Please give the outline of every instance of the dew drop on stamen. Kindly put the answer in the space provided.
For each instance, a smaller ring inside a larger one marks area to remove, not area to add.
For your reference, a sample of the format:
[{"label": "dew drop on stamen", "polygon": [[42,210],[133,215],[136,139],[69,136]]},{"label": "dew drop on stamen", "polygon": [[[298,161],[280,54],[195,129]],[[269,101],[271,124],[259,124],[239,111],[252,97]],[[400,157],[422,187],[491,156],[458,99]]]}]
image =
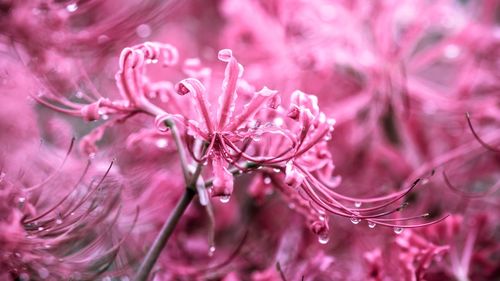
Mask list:
[{"label": "dew drop on stamen", "polygon": [[270,184],[272,181],[270,177],[265,177],[263,181],[264,181],[264,184]]},{"label": "dew drop on stamen", "polygon": [[351,217],[350,220],[353,224],[357,224],[362,220],[356,217]]},{"label": "dew drop on stamen", "polygon": [[224,196],[220,196],[220,202],[224,203],[228,203],[230,200],[230,195],[222,195]]},{"label": "dew drop on stamen", "polygon": [[376,223],[375,222],[368,221],[368,227],[373,229],[374,227],[375,229]]},{"label": "dew drop on stamen", "polygon": [[213,246],[210,246],[208,253],[208,256],[212,257],[214,254],[216,249],[215,246],[211,245]]},{"label": "dew drop on stamen", "polygon": [[393,231],[395,232],[393,233],[400,234],[402,233],[404,229],[400,227],[394,227]]},{"label": "dew drop on stamen", "polygon": [[361,202],[355,202],[354,205],[356,208],[360,208],[362,204]]},{"label": "dew drop on stamen", "polygon": [[326,234],[322,234],[318,235],[318,242],[323,245],[328,243],[329,241],[329,237],[328,233],[324,233]]}]

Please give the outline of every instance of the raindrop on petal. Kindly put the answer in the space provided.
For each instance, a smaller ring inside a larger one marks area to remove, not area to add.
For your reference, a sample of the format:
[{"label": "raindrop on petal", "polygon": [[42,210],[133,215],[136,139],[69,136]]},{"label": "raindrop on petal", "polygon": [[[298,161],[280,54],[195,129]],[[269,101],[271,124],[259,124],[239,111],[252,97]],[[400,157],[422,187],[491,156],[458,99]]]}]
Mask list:
[{"label": "raindrop on petal", "polygon": [[321,244],[327,244],[329,241],[329,237],[328,233],[326,233],[318,235],[318,242]]},{"label": "raindrop on petal", "polygon": [[265,177],[263,181],[264,181],[264,184],[270,184],[272,181],[270,177]]},{"label": "raindrop on petal", "polygon": [[362,204],[361,202],[355,202],[354,205],[356,208],[360,208]]},{"label": "raindrop on petal", "polygon": [[393,229],[396,234],[401,234],[402,233],[404,229],[400,227],[394,227],[394,229]]},{"label": "raindrop on petal", "polygon": [[351,217],[350,219],[353,224],[357,224],[362,220],[356,217]]},{"label": "raindrop on petal", "polygon": [[368,227],[370,228],[374,228],[376,225],[376,223],[371,221],[368,221]]},{"label": "raindrop on petal", "polygon": [[220,202],[224,203],[228,203],[230,199],[230,195],[222,195],[224,196],[220,196]]}]

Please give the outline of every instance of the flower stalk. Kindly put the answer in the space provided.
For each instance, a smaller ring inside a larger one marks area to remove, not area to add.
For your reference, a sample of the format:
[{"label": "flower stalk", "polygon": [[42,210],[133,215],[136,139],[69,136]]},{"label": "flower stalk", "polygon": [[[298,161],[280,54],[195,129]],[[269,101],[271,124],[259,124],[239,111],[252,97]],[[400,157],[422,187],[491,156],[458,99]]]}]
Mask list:
[{"label": "flower stalk", "polygon": [[149,250],[145,258],[139,268],[134,278],[134,281],[146,281],[161,252],[165,246],[174,230],[177,224],[194,197],[196,193],[195,189],[190,188],[186,188],[181,198],[175,207],[171,214],[165,222],[160,231],[153,244]]}]

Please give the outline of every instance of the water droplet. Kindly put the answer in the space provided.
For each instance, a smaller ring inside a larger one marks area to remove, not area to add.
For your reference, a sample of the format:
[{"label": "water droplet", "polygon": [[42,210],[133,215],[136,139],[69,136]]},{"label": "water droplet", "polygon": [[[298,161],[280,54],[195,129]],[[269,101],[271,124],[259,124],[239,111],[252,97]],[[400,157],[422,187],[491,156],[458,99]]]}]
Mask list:
[{"label": "water droplet", "polygon": [[325,216],[324,215],[320,215],[319,218],[320,221],[325,221]]},{"label": "water droplet", "polygon": [[273,171],[276,173],[280,173],[281,171],[281,169],[277,168],[273,168]]},{"label": "water droplet", "polygon": [[76,11],[78,9],[78,5],[75,3],[71,3],[73,4],[68,4],[70,5],[66,6],[66,10],[71,13]]},{"label": "water droplet", "polygon": [[220,196],[220,202],[224,203],[228,203],[230,199],[230,195],[222,195],[224,196]]},{"label": "water droplet", "polygon": [[108,120],[109,119],[109,115],[105,114],[104,114],[100,117],[104,120]]},{"label": "water droplet", "polygon": [[331,140],[331,138],[332,138],[330,133],[328,133],[324,136],[323,140],[326,141],[326,142]]},{"label": "water droplet", "polygon": [[355,202],[354,205],[356,208],[360,208],[362,204],[361,202]]},{"label": "water droplet", "polygon": [[211,245],[213,246],[210,246],[208,253],[208,256],[212,257],[214,254],[216,249],[215,246]]},{"label": "water droplet", "polygon": [[264,181],[264,184],[270,184],[272,181],[270,177],[265,177],[263,181]]},{"label": "water droplet", "polygon": [[399,234],[401,234],[402,233],[404,229],[400,227],[394,227],[394,233]]},{"label": "water droplet", "polygon": [[168,141],[167,143],[167,139],[163,138],[161,138],[156,141],[156,146],[159,148],[163,148],[167,147]]},{"label": "water droplet", "polygon": [[75,214],[76,213],[72,212],[71,211],[70,216],[74,216]]},{"label": "water droplet", "polygon": [[139,37],[144,38],[149,37],[151,35],[152,31],[150,26],[146,24],[141,24],[136,28],[136,32]]},{"label": "water droplet", "polygon": [[376,223],[371,221],[368,221],[368,227],[370,228],[374,228],[376,225]]},{"label": "water droplet", "polygon": [[43,231],[44,229],[44,228],[40,226],[39,228],[38,226],[38,231]]},{"label": "water droplet", "polygon": [[18,202],[20,203],[24,203],[26,200],[26,198],[24,197],[19,197]]},{"label": "water droplet", "polygon": [[57,218],[59,219],[56,219],[55,223],[59,225],[63,223],[62,219],[61,218]]},{"label": "water droplet", "polygon": [[51,246],[50,244],[44,244],[44,248],[48,249],[52,247]]},{"label": "water droplet", "polygon": [[328,233],[326,233],[318,235],[318,242],[323,245],[328,243],[329,241],[329,237]]},{"label": "water droplet", "polygon": [[357,224],[362,220],[356,217],[351,217],[350,219],[353,224]]}]

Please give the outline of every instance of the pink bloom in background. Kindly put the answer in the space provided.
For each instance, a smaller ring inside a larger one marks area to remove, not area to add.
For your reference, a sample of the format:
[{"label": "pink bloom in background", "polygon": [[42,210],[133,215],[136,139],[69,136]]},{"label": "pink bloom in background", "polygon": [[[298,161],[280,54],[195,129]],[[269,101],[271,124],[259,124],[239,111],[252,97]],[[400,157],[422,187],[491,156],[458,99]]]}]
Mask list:
[{"label": "pink bloom in background", "polygon": [[5,280],[383,280],[496,280],[500,278],[499,195],[500,163],[500,3],[495,0],[471,1],[448,0],[430,1],[408,0],[359,1],[245,0],[203,1],[18,1],[0,0],[0,279]]}]

